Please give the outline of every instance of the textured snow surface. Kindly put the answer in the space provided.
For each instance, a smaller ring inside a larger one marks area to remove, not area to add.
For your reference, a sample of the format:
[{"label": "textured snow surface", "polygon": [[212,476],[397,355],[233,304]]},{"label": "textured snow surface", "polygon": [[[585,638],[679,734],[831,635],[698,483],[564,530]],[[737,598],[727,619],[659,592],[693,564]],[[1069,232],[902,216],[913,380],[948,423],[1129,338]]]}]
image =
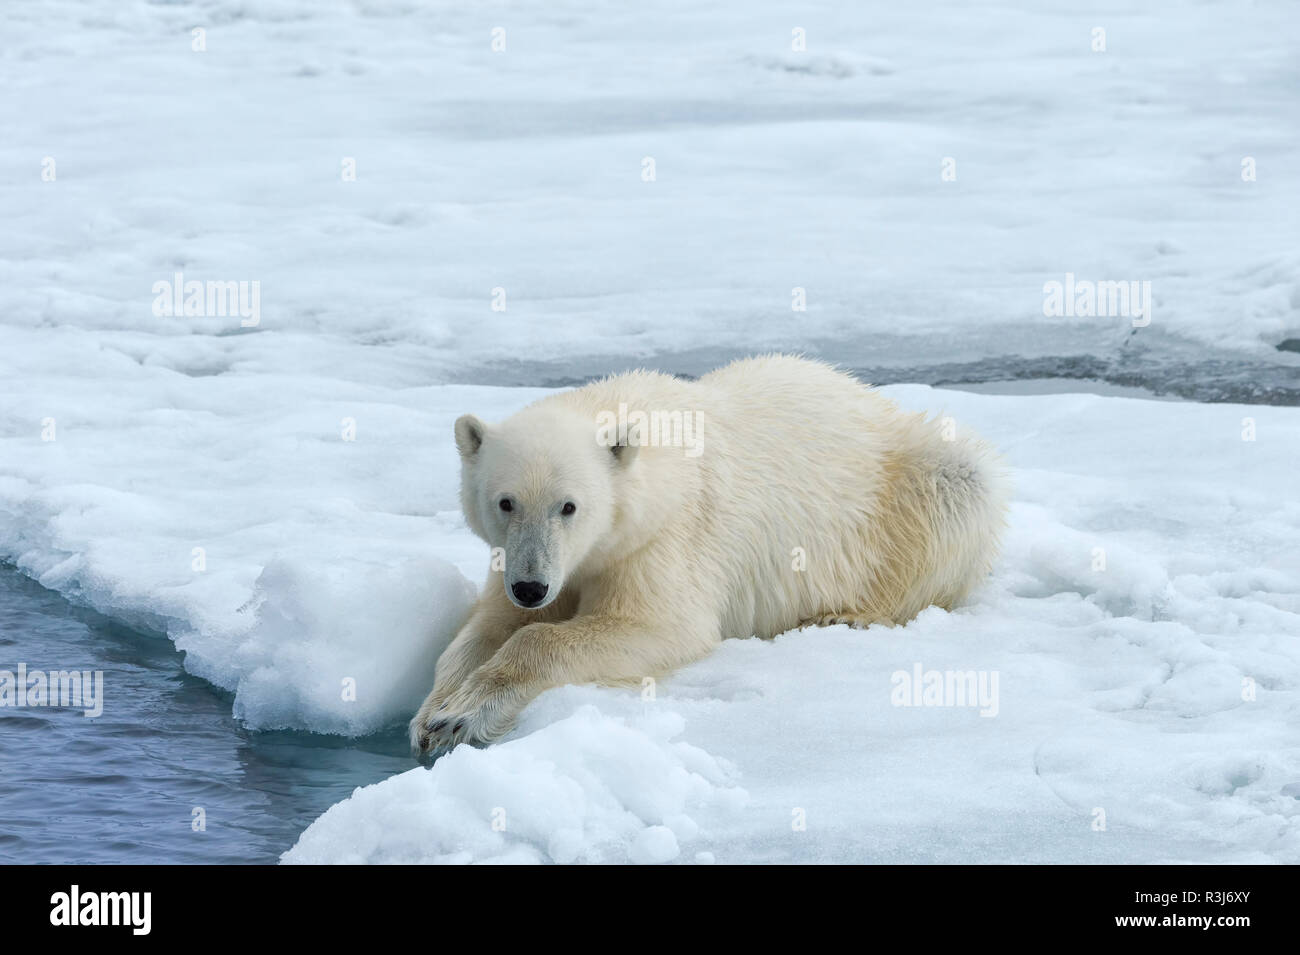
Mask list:
[{"label": "textured snow surface", "polygon": [[[0,233],[0,313],[5,323],[98,330],[111,354],[196,375],[267,365],[266,336],[294,338],[300,364],[320,367],[319,336],[401,347],[408,358],[463,381],[467,366],[594,356],[617,362],[667,349],[791,347],[942,335],[942,349],[918,349],[928,362],[991,354],[1113,352],[1133,331],[1129,318],[1044,317],[1043,283],[1064,278],[1152,282],[1153,319],[1137,336],[1158,354],[1181,342],[1259,355],[1300,332],[1300,264],[1294,210],[1300,206],[1300,129],[1294,121],[1297,10],[1288,2],[1045,5],[1028,0],[998,4],[732,3],[705,7],[683,0],[612,4],[555,0],[546,4],[200,0],[170,4],[55,0],[6,10],[0,196],[9,228]],[[180,271],[187,280],[261,280],[262,317],[257,336],[205,337],[235,330],[221,317],[155,318],[150,287]],[[807,289],[808,311],[791,313],[792,287]],[[43,158],[56,160],[57,181],[41,181]],[[506,311],[489,309],[493,288],[506,290]],[[1106,30],[1106,52],[1092,52],[1094,27]],[[1244,158],[1256,161],[1257,181],[1242,181]],[[945,157],[956,161],[956,181],[940,178]],[[793,29],[805,30],[807,50],[792,51]],[[493,29],[504,30],[505,52],[492,52]],[[355,159],[356,181],[343,181],[343,160]],[[192,50],[194,28],[204,29],[205,52]],[[654,182],[641,178],[646,157],[655,160]]]}]

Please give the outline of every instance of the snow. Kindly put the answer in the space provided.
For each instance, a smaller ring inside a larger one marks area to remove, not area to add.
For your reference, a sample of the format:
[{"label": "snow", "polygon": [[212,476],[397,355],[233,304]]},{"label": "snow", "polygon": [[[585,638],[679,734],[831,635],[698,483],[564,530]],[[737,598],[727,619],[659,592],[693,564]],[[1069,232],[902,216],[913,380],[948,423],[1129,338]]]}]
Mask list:
[{"label": "snow", "polygon": [[[1295,9],[1287,2],[1092,4],[1080,11],[1035,3],[899,5],[746,3],[703,10],[685,0],[622,5],[557,0],[538,10],[511,4],[203,0],[173,4],[57,0],[9,12],[0,163],[5,215],[23,226],[0,234],[0,311],[32,323],[93,329],[137,360],[208,375],[233,365],[283,363],[328,336],[396,346],[440,379],[468,380],[483,363],[609,361],[698,348],[852,346],[873,362],[1002,354],[1011,335],[1023,354],[1114,352],[1133,330],[1125,317],[1081,321],[1042,314],[1046,281],[1151,280],[1155,317],[1136,337],[1157,359],[1180,343],[1276,357],[1272,345],[1299,334],[1300,262],[1293,212],[1300,204],[1300,135],[1293,121]],[[156,319],[149,288],[180,270],[190,279],[262,281],[262,321],[254,344],[219,318]],[[807,289],[808,312],[791,313],[791,288]],[[492,288],[506,290],[506,311],[490,310]],[[56,160],[56,182],[39,178],[44,157]],[[1094,27],[1106,29],[1106,52],[1092,52]],[[1257,181],[1242,181],[1243,158],[1257,161]],[[807,51],[791,51],[794,28],[806,30]],[[944,157],[956,160],[956,181],[941,179]],[[205,52],[192,51],[193,28],[205,29]],[[505,30],[505,52],[491,51],[495,27]],[[642,181],[644,158],[655,159],[655,181]],[[342,180],[346,158],[356,160],[356,181]],[[942,357],[929,343],[942,330]]]},{"label": "snow", "polygon": [[[731,11],[671,0],[633,5],[361,2],[51,2],[8,9],[0,70],[0,474],[0,559],[97,610],[166,633],[251,728],[400,734],[485,573],[486,553],[460,519],[451,422],[463,411],[497,419],[546,392],[501,382],[547,384],[649,362],[683,370],[778,346],[879,365],[1130,351],[1165,367],[1268,358],[1293,374],[1300,358],[1272,347],[1300,334],[1300,256],[1295,252],[1300,130],[1293,121],[1295,10],[1285,3],[1105,4],[1075,11],[1036,4],[896,6],[746,4]],[[567,686],[539,697],[511,738],[363,788],[308,828],[285,861],[1299,861],[1300,507],[1295,498],[1300,416],[1296,408],[1154,402],[1099,395],[995,395],[890,386],[905,406],[953,415],[1008,451],[1017,487],[1006,550],[989,584],[954,614],[931,610],[900,630],[826,628],[737,642],[658,685],[653,701],[634,691]],[[1043,284],[1065,277],[1152,282],[1153,323],[1043,316]],[[180,272],[189,280],[260,282],[261,317],[154,315],[152,286]],[[998,674],[997,716],[969,707],[893,706],[894,674],[921,669]],[[808,311],[791,312],[792,288],[807,289]],[[808,51],[790,50],[792,28],[807,29]],[[1107,52],[1089,49],[1097,25],[1107,29]],[[956,182],[939,178],[944,156],[957,160]],[[1258,181],[1241,180],[1245,156],[1258,161]]]},{"label": "snow", "polygon": [[[709,755],[686,743],[672,740],[684,729],[679,715],[652,708],[627,720],[612,718],[592,705],[579,705],[522,745],[496,750],[457,749],[442,759],[437,774],[419,770],[394,777],[382,785],[358,790],[352,799],[333,807],[291,854],[291,861],[360,863],[598,861],[667,862],[679,856],[679,841],[696,838],[699,829],[689,814],[713,807],[729,813],[745,803],[744,791],[728,784],[726,770]],[[609,847],[622,847],[616,856]]]}]

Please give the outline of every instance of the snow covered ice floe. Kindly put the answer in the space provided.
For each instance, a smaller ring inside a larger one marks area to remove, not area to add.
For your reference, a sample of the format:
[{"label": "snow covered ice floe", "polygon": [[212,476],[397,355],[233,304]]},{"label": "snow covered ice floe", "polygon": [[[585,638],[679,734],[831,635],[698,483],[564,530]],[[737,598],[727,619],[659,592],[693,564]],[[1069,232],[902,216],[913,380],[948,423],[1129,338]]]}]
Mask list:
[{"label": "snow covered ice floe", "polygon": [[[884,390],[907,407],[951,415],[1007,450],[1016,490],[1005,551],[990,582],[956,613],[928,610],[904,629],[805,629],[771,641],[739,640],[661,683],[652,703],[637,690],[567,687],[542,695],[509,739],[487,750],[467,750],[358,792],[309,827],[286,860],[832,860],[1300,860],[1300,753],[1293,730],[1300,705],[1300,506],[1294,498],[1300,411],[1286,408],[1156,402],[1088,395],[996,396],[899,385]],[[235,693],[234,707],[251,727],[292,727],[347,734],[400,729],[429,685],[436,653],[463,615],[488,558],[459,517],[451,423],[465,409],[497,419],[544,392],[501,388],[348,382],[267,370],[196,378],[106,357],[94,342],[72,335],[32,378],[2,377],[6,415],[0,445],[0,554],[36,579],[105,612],[167,631],[186,652],[186,667]],[[971,707],[895,707],[893,674],[923,669],[998,674],[997,716]],[[57,419],[57,440],[43,443],[30,425],[45,413]],[[270,389],[291,412],[265,413],[256,396]],[[356,419],[356,440],[341,439],[342,418]],[[345,677],[356,681],[355,702],[337,692]],[[193,570],[193,548],[204,548],[205,570]]]},{"label": "snow covered ice floe", "polygon": [[[1049,861],[1300,861],[1300,750],[1293,730],[1300,705],[1300,507],[1293,495],[1300,413],[1293,409],[1205,406],[1092,396],[992,397],[906,386],[885,389],[907,406],[945,411],[1009,449],[1017,491],[1005,554],[989,584],[954,614],[930,608],[905,628],[856,631],[841,627],[795,631],[771,641],[729,640],[711,657],[660,683],[652,702],[635,690],[569,687],[548,692],[528,708],[512,737],[486,750],[468,750],[355,793],[308,828],[285,861]],[[971,706],[899,706],[896,675],[916,670],[997,675],[995,715]],[[1253,418],[1256,440],[1242,441],[1243,418]]]},{"label": "snow covered ice floe", "polygon": [[[903,629],[807,629],[769,641],[729,640],[711,657],[661,682],[651,703],[637,690],[569,686],[543,694],[508,740],[485,750],[466,750],[358,792],[309,827],[286,861],[583,860],[1300,861],[1300,752],[1294,732],[1300,698],[1300,506],[1294,498],[1300,409],[1198,404],[1083,395],[999,396],[893,385],[884,391],[907,407],[950,415],[1007,450],[1016,492],[1004,554],[988,584],[954,614],[931,608]],[[398,732],[431,683],[434,659],[466,610],[488,559],[459,516],[451,422],[464,410],[499,419],[544,392],[486,387],[410,385],[400,372],[365,384],[264,369],[197,378],[104,355],[94,342],[73,335],[34,377],[5,376],[0,463],[0,554],[31,576],[104,612],[165,630],[186,653],[186,668],[235,693],[235,709],[251,727],[294,727],[334,733]],[[894,706],[894,674],[923,670],[998,674],[996,716],[968,707]],[[53,416],[58,438],[44,443],[30,424]],[[268,413],[256,397],[270,390],[288,412]],[[355,419],[355,441],[341,438],[342,419]],[[338,692],[351,679],[355,701]]]}]

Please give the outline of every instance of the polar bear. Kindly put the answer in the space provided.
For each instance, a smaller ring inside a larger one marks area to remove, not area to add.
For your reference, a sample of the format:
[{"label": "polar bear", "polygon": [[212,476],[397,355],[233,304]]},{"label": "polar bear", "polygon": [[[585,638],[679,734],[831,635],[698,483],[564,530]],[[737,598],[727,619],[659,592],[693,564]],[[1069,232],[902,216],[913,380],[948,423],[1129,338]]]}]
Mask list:
[{"label": "polar bear", "polygon": [[409,726],[413,749],[433,753],[463,742],[489,742],[507,731],[524,705],[545,689],[571,683],[636,684],[702,658],[726,637],[773,636],[806,624],[901,624],[931,604],[949,609],[988,573],[1004,522],[1003,474],[997,453],[975,437],[952,433],[952,424],[905,412],[854,378],[820,362],[778,355],[740,360],[693,381],[645,370],[626,373],[543,398],[498,425],[465,414],[454,423],[455,442],[462,460],[462,505],[468,526],[500,555],[465,625],[437,662],[434,688]]}]

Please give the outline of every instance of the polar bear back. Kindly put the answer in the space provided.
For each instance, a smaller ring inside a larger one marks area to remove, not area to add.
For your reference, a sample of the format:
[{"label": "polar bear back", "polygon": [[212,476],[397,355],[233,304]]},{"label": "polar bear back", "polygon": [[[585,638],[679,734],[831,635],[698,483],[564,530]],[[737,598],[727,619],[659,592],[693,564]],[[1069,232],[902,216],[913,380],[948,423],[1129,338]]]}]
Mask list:
[{"label": "polar bear back", "polygon": [[929,605],[952,607],[990,570],[1003,522],[1003,482],[996,454],[975,437],[946,435],[938,423],[907,412],[850,376],[821,363],[788,356],[767,356],[739,361],[692,381],[643,370],[615,376],[540,402],[589,418],[616,410],[698,415],[698,450],[663,444],[640,447],[617,486],[621,513],[608,546],[595,555],[586,575],[616,574],[622,587],[636,580],[648,599],[684,614],[713,616],[718,636],[768,636],[836,614],[861,622],[904,622]]}]

